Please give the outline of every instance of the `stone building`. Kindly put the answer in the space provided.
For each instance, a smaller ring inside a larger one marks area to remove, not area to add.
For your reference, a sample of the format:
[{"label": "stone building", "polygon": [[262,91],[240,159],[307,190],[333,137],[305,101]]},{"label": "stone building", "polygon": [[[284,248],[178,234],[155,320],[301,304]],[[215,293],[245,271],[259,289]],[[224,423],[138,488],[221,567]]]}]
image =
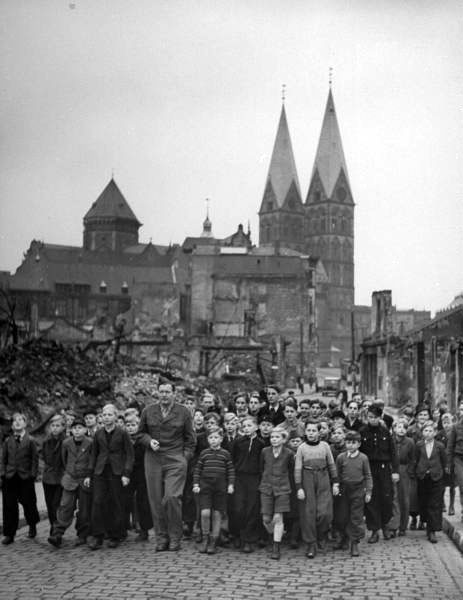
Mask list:
[{"label": "stone building", "polygon": [[320,305],[317,315],[318,351],[320,364],[339,364],[344,360],[350,360],[352,356],[352,314],[354,307],[354,203],[332,93],[330,88],[307,196],[302,198],[291,142],[285,109],[283,105],[259,214],[260,224],[260,246],[278,244],[321,259],[328,276],[326,304]]}]

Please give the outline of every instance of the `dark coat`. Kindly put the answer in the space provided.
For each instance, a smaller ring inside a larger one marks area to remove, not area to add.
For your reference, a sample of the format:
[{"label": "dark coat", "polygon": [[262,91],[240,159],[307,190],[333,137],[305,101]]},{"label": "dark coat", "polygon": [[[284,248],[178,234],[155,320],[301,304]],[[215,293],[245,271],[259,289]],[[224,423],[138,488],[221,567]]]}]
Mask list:
[{"label": "dark coat", "polygon": [[412,438],[405,436],[399,438],[395,435],[394,441],[399,459],[399,465],[406,465],[408,474],[413,477],[415,473],[414,474],[415,460],[415,444]]},{"label": "dark coat", "polygon": [[95,434],[91,451],[91,469],[93,475],[102,475],[106,463],[110,464],[113,474],[117,476],[123,476],[130,477],[133,468],[134,458],[133,444],[128,433],[117,425],[111,434],[109,446],[106,431],[104,428],[99,429]]},{"label": "dark coat", "polygon": [[415,458],[415,471],[417,479],[423,479],[428,474],[433,481],[437,481],[443,478],[445,469],[447,465],[447,461],[446,452],[443,444],[434,440],[433,449],[429,458],[427,457],[424,439],[416,443]]},{"label": "dark coat", "polygon": [[3,443],[2,462],[2,466],[1,475],[3,475],[8,479],[12,478],[16,473],[22,480],[31,479],[36,479],[38,472],[38,447],[36,441],[29,434],[25,433],[18,445],[14,435],[9,436]]},{"label": "dark coat", "polygon": [[169,413],[165,419],[162,414],[160,404],[155,404],[147,406],[143,411],[140,419],[139,432],[143,435],[141,439],[145,447],[149,447],[151,440],[154,439],[160,443],[159,452],[169,454],[184,454],[188,460],[195,452],[196,438],[193,428],[191,413],[186,407],[176,402],[175,401]]},{"label": "dark coat", "polygon": [[42,457],[44,464],[42,479],[43,483],[56,485],[60,484],[63,473],[62,450],[62,442],[66,439],[64,431],[63,433],[56,437],[51,435],[46,438],[43,442],[41,450]]},{"label": "dark coat", "polygon": [[392,435],[385,425],[374,426],[367,424],[362,427],[359,432],[361,436],[361,444],[360,451],[368,456],[370,466],[375,463],[390,463],[393,472],[399,473],[399,462],[395,445],[393,441]]},{"label": "dark coat", "polygon": [[447,453],[448,461],[450,468],[454,468],[454,460],[456,455],[460,460],[463,460],[463,419],[460,419],[458,423],[453,426],[448,436],[447,449]]}]

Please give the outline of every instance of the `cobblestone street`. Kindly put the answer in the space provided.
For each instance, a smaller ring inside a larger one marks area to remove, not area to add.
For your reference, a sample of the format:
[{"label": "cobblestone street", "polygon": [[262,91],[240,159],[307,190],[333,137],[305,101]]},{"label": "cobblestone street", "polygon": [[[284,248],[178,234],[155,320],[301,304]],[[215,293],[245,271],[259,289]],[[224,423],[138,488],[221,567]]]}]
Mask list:
[{"label": "cobblestone street", "polygon": [[27,529],[22,528],[12,546],[0,546],[1,579],[0,598],[7,600],[36,600],[61,599],[72,600],[127,599],[180,600],[197,599],[230,599],[239,600],[277,598],[288,599],[351,600],[426,600],[461,600],[463,596],[463,556],[444,533],[439,533],[439,544],[433,545],[424,540],[424,532],[408,532],[407,537],[371,545],[361,543],[361,558],[351,559],[346,552],[329,550],[314,560],[305,559],[303,547],[296,551],[285,548],[280,562],[269,560],[265,548],[247,556],[232,549],[222,549],[216,557],[199,554],[195,542],[185,541],[179,553],[155,553],[153,539],[146,543],[135,543],[133,534],[116,549],[104,549],[93,552],[84,547],[73,548],[74,532],[69,530],[61,549],[56,550],[47,543],[48,525],[42,520],[35,541],[26,537]]}]

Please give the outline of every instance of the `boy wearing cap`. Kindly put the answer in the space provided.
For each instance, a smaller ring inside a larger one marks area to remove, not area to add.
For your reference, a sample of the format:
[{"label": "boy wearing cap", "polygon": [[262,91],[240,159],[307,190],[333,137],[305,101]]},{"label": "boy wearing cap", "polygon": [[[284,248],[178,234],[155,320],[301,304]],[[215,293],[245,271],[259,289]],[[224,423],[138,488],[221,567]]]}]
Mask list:
[{"label": "boy wearing cap", "polygon": [[87,429],[87,437],[93,438],[98,428],[96,411],[92,409],[87,409],[84,414],[84,418]]},{"label": "boy wearing cap", "polygon": [[367,528],[372,532],[367,543],[377,543],[379,539],[378,531],[382,528],[384,540],[388,540],[392,537],[388,528],[388,524],[392,516],[393,488],[393,482],[399,482],[399,462],[394,442],[391,434],[387,427],[380,422],[383,411],[381,406],[373,404],[368,408],[367,418],[368,423],[360,429],[361,441],[360,451],[368,456],[373,482],[373,488],[371,500],[365,507]]},{"label": "boy wearing cap", "polygon": [[345,437],[346,451],[339,454],[336,459],[336,465],[340,487],[336,500],[334,520],[336,528],[341,532],[341,539],[336,549],[345,549],[349,540],[351,557],[359,557],[358,544],[365,534],[363,519],[365,503],[369,503],[371,499],[373,484],[369,463],[367,456],[359,451],[361,440],[360,432],[348,431]]},{"label": "boy wearing cap", "polygon": [[62,443],[66,438],[65,433],[64,416],[56,414],[50,419],[49,426],[49,433],[43,442],[41,452],[42,458],[44,465],[42,479],[44,494],[50,526],[50,535],[56,518],[57,510],[60,504],[62,492],[61,479],[63,474],[62,451]]},{"label": "boy wearing cap", "polygon": [[91,492],[89,486],[84,485],[84,480],[90,476],[90,457],[92,442],[90,438],[86,436],[87,429],[84,419],[80,417],[76,417],[71,427],[71,436],[65,439],[62,445],[61,456],[64,467],[64,473],[61,480],[63,490],[60,503],[48,542],[57,548],[61,546],[63,536],[66,530],[72,523],[76,506],[78,504],[78,511],[76,519],[76,529],[77,535],[76,546],[84,544],[89,534],[89,529],[91,498]]},{"label": "boy wearing cap", "polygon": [[259,428],[258,435],[260,439],[263,443],[265,447],[270,446],[270,436],[274,426],[273,424],[273,420],[271,416],[268,412],[264,412],[259,419]]}]

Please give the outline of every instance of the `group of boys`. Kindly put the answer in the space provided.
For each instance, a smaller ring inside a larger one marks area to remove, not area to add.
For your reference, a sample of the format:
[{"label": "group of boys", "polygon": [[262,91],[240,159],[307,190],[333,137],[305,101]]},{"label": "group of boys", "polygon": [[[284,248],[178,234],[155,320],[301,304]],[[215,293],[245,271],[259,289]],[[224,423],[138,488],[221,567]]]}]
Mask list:
[{"label": "group of boys", "polygon": [[[65,532],[72,523],[76,509],[76,545],[87,544],[92,551],[100,548],[106,536],[109,547],[116,547],[126,536],[131,520],[138,525],[137,541],[147,540],[149,530],[154,526],[157,551],[180,549],[182,509],[185,533],[189,535],[196,526],[201,553],[215,554],[218,542],[227,538],[236,547],[247,553],[266,537],[266,527],[261,518],[262,449],[270,446],[272,428],[284,432],[285,446],[294,453],[303,442],[306,423],[317,423],[320,439],[328,441],[337,466],[341,493],[336,502],[332,530],[339,548],[346,548],[349,540],[362,538],[363,514],[370,532],[369,543],[378,543],[381,529],[386,540],[406,532],[410,514],[411,481],[416,475],[419,460],[421,488],[434,499],[418,509],[428,524],[428,538],[434,544],[442,510],[444,472],[451,470],[443,458],[438,469],[434,460],[435,450],[441,456],[440,442],[434,443],[434,435],[416,445],[407,435],[411,426],[400,418],[393,424],[379,403],[361,406],[358,397],[347,403],[344,413],[336,402],[327,409],[321,400],[301,401],[298,406],[293,398],[282,401],[277,388],[267,388],[267,398],[254,416],[244,407],[240,418],[231,410],[219,416],[212,405],[206,408],[204,425],[198,423],[194,429],[196,406],[184,407],[174,401],[174,389],[171,385],[162,387],[159,403],[147,407],[140,417],[135,409],[126,414],[123,427],[113,404],[102,409],[100,425],[76,416],[66,424],[61,414],[51,418],[49,435],[42,446],[44,492],[50,524],[49,543],[59,549]],[[39,453],[36,442],[26,431],[26,417],[17,412],[12,419],[12,434],[4,441],[2,463],[4,545],[13,543],[18,525],[18,503],[22,504],[31,539],[36,536],[36,526],[39,520],[34,483],[38,475]],[[463,407],[461,403],[459,422],[450,430],[449,462],[459,477],[463,479]],[[285,511],[285,524],[292,547],[297,547],[300,533],[296,484],[292,478],[291,505]],[[360,476],[354,465],[358,456],[361,463],[370,465]],[[293,419],[291,409],[297,409],[297,424]]]}]

